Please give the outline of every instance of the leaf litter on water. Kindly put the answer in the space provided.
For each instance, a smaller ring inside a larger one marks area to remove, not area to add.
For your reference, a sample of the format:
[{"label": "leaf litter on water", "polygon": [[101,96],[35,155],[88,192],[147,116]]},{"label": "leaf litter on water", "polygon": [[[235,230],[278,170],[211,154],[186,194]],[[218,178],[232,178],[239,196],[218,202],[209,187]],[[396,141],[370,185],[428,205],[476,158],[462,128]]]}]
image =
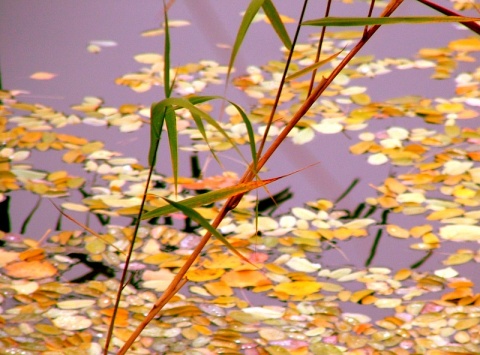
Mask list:
[{"label": "leaf litter on water", "polygon": [[[274,218],[261,220],[262,239],[250,240],[255,229],[254,216],[238,213],[221,227],[229,231],[229,241],[247,254],[258,247],[268,257],[255,268],[223,257],[227,249],[213,241],[205,251],[211,257],[192,272],[192,284],[205,290],[188,296],[178,294],[165,309],[165,315],[151,323],[152,329],[140,338],[141,346],[161,352],[173,351],[182,352],[189,347],[223,349],[227,346],[238,352],[257,347],[282,352],[307,351],[332,354],[373,346],[402,353],[411,352],[441,353],[453,350],[443,339],[452,339],[457,350],[479,352],[475,334],[478,327],[478,294],[472,289],[474,283],[454,270],[456,265],[479,262],[478,251],[469,245],[478,243],[476,185],[480,180],[475,152],[478,144],[478,129],[456,125],[457,121],[470,117],[478,104],[474,98],[478,77],[471,74],[458,81],[456,97],[451,100],[416,99],[407,97],[380,103],[363,96],[367,92],[354,84],[355,77],[386,75],[388,70],[405,70],[435,67],[437,79],[453,76],[452,68],[445,59],[455,58],[475,43],[468,40],[449,43],[448,49],[420,51],[423,62],[379,59],[358,60],[311,112],[319,120],[302,125],[292,136],[296,143],[305,144],[319,134],[365,132],[371,120],[396,117],[396,124],[363,137],[368,144],[353,149],[354,154],[380,155],[381,159],[399,169],[395,181],[387,180],[373,191],[368,203],[394,212],[425,217],[421,225],[407,227],[398,222],[380,226],[377,216],[367,223],[361,218],[350,221],[339,218],[331,201],[314,201],[283,216],[282,234],[275,234],[279,225]],[[30,246],[6,235],[1,251],[6,258],[1,265],[6,278],[0,287],[15,303],[1,316],[7,324],[33,324],[7,327],[6,332],[12,336],[20,334],[27,339],[20,346],[41,351],[47,350],[37,336],[61,350],[72,348],[99,352],[101,340],[95,336],[109,323],[111,302],[117,285],[113,278],[103,282],[92,280],[76,285],[55,278],[79,262],[71,251],[81,250],[87,258],[118,269],[123,257],[113,246],[125,246],[132,233],[129,227],[109,226],[105,242],[78,231],[64,231],[52,236],[40,255]],[[87,96],[82,104],[73,107],[79,115],[66,115],[44,106],[14,102],[11,109],[34,113],[15,117],[10,123],[20,129],[2,129],[2,137],[13,151],[5,151],[1,180],[2,192],[25,189],[43,196],[65,195],[84,185],[85,180],[62,171],[48,172],[21,163],[27,150],[63,150],[65,164],[78,164],[101,177],[92,193],[79,202],[65,202],[64,207],[101,216],[118,216],[120,209],[130,203],[134,208],[145,181],[146,169],[134,159],[118,155],[99,144],[78,137],[56,134],[54,130],[72,124],[90,124],[94,127],[116,126],[120,132],[132,132],[149,123],[140,106],[106,107],[101,99]],[[365,238],[374,228],[386,228],[389,235],[409,240],[418,239],[426,246],[451,241],[466,243],[464,250],[444,256],[442,269],[426,271],[352,267],[320,263],[315,255],[337,253],[327,242]],[[146,227],[138,242],[134,258],[142,276],[158,283],[152,288],[127,288],[122,300],[129,309],[120,313],[116,342],[123,341],[131,329],[126,319],[141,315],[158,296],[150,289],[165,289],[161,283],[180,267],[197,239],[190,234],[171,228]],[[274,61],[235,81],[241,90],[262,98],[251,112],[252,122],[261,129],[281,66]],[[211,84],[220,82],[227,69],[213,62],[190,63],[179,68],[177,93],[199,93],[205,88],[192,82],[196,80]],[[130,86],[140,92],[164,83],[160,74],[163,63],[160,55],[144,55],[138,64],[147,65],[146,73],[126,74],[116,83]],[[341,317],[343,301],[365,306],[391,309],[390,315],[377,321],[355,317]],[[255,293],[287,302],[277,307],[248,305],[237,291]],[[243,135],[238,130],[239,117],[235,111],[227,111],[230,122],[222,123],[222,128],[234,137]],[[151,189],[154,196],[173,198],[172,184],[159,174],[154,179],[167,187]],[[405,130],[398,123],[402,115],[436,125]],[[305,92],[304,84],[293,81],[283,103],[292,103]],[[304,45],[296,54],[299,61],[311,61],[314,46]],[[207,178],[189,181],[194,186],[215,190],[217,181]],[[325,43],[330,55],[341,48],[333,41]],[[201,137],[196,130],[187,125],[185,132],[198,141]],[[220,138],[215,130],[207,128],[210,141]],[[273,251],[294,257],[278,260],[272,255]],[[177,119],[189,122],[193,119],[183,111]],[[158,208],[159,198],[152,197],[149,208]],[[344,283],[352,283],[358,291],[345,290]],[[190,197],[191,186],[185,183],[185,197]],[[41,259],[25,261],[16,258],[24,252],[23,257]],[[168,269],[168,275],[150,273]],[[22,285],[18,277],[32,280]],[[208,327],[222,327],[216,334]],[[285,124],[279,116],[278,128]],[[311,206],[330,206],[323,209]]]}]

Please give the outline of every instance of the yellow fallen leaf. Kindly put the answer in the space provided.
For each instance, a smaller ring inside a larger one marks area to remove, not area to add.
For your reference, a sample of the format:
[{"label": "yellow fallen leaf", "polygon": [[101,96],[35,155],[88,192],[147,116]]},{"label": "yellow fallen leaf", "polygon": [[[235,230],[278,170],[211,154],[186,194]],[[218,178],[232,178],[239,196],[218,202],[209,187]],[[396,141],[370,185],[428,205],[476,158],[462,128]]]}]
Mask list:
[{"label": "yellow fallen leaf", "polygon": [[427,220],[439,220],[456,217],[463,215],[464,211],[463,209],[453,208],[448,208],[441,210],[432,212],[431,214],[427,216]]},{"label": "yellow fallen leaf", "polygon": [[38,80],[49,80],[57,76],[57,74],[46,72],[36,72],[30,76],[31,79]]},{"label": "yellow fallen leaf", "polygon": [[234,269],[238,267],[242,264],[241,260],[236,256],[228,254],[211,254],[209,257],[210,259],[205,260],[203,264],[204,267],[210,269]]},{"label": "yellow fallen leaf", "polygon": [[278,292],[282,292],[287,294],[291,296],[305,296],[310,295],[317,292],[321,289],[321,283],[313,281],[298,281],[296,282],[287,282],[279,284],[274,287],[274,291]]},{"label": "yellow fallen leaf", "polygon": [[221,296],[231,296],[234,294],[233,289],[224,282],[223,281],[219,281],[217,282],[213,282],[207,283],[204,285],[208,292],[214,296],[218,297]]},{"label": "yellow fallen leaf", "polygon": [[471,37],[469,38],[465,38],[452,41],[449,43],[448,47],[453,50],[466,52],[473,51],[480,51],[480,39],[476,37]]},{"label": "yellow fallen leaf", "polygon": [[387,233],[392,236],[398,238],[407,239],[409,236],[409,231],[396,225],[390,224],[386,226]]},{"label": "yellow fallen leaf", "polygon": [[211,268],[213,269],[201,269],[189,270],[186,275],[189,281],[200,282],[214,280],[218,278],[224,274],[226,270],[220,269],[215,269]]}]

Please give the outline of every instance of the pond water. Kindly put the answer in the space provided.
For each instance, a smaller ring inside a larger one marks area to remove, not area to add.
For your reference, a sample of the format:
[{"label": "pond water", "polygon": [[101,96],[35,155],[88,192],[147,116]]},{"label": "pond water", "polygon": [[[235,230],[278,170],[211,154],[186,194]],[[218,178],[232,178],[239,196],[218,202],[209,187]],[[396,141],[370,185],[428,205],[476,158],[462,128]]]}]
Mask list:
[{"label": "pond water", "polygon": [[[352,215],[356,209],[359,213],[358,218],[364,215],[359,227],[350,229],[367,234],[360,238],[354,237],[334,239],[332,244],[325,237],[321,246],[312,241],[309,246],[310,235],[306,236],[292,227],[284,229],[286,234],[293,233],[291,238],[274,232],[280,226],[268,227],[268,223],[274,223],[265,216],[266,227],[259,226],[263,236],[270,242],[242,237],[246,244],[236,240],[241,250],[254,258],[257,252],[259,258],[268,257],[257,262],[271,265],[264,270],[269,278],[261,279],[258,285],[250,284],[239,277],[239,272],[248,268],[238,266],[236,261],[220,259],[223,252],[220,246],[211,246],[208,252],[214,266],[206,267],[207,270],[215,270],[220,273],[215,277],[213,271],[209,278],[199,271],[197,275],[191,275],[192,280],[198,279],[198,285],[188,284],[181,293],[189,297],[189,301],[177,299],[178,307],[192,307],[202,305],[202,299],[206,300],[202,307],[203,315],[192,308],[184,310],[185,314],[173,312],[167,316],[164,324],[155,324],[151,333],[163,331],[170,325],[171,334],[148,335],[141,346],[159,351],[186,351],[180,345],[176,348],[172,342],[176,335],[183,340],[177,344],[191,344],[197,337],[213,337],[219,347],[228,345],[219,342],[236,339],[231,333],[216,337],[203,328],[208,328],[198,319],[191,321],[195,317],[205,317],[212,329],[228,328],[232,332],[238,331],[242,334],[254,333],[250,338],[255,339],[260,328],[261,340],[253,345],[243,338],[238,343],[251,345],[236,350],[253,355],[258,343],[265,347],[269,353],[282,353],[272,350],[275,346],[282,347],[288,351],[307,346],[314,353],[323,353],[318,350],[314,351],[311,344],[317,342],[339,345],[339,349],[368,348],[362,342],[366,339],[380,343],[387,349],[385,340],[365,329],[359,330],[359,325],[377,321],[376,327],[382,331],[398,332],[388,338],[393,338],[400,334],[400,325],[394,330],[387,328],[391,324],[382,323],[382,318],[394,315],[418,331],[417,335],[409,337],[402,346],[393,342],[391,348],[420,351],[448,346],[450,334],[456,347],[466,343],[478,344],[478,340],[473,337],[478,316],[478,286],[469,284],[467,280],[477,281],[479,259],[478,236],[468,228],[465,233],[473,233],[471,239],[458,237],[456,241],[441,240],[441,248],[429,251],[424,232],[416,238],[424,236],[417,240],[412,238],[412,227],[432,224],[433,228],[432,238],[439,237],[439,227],[451,225],[473,226],[477,224],[478,182],[453,178],[443,185],[442,181],[415,186],[408,182],[404,184],[409,190],[398,193],[424,194],[431,200],[452,201],[448,203],[422,201],[427,208],[421,213],[385,213],[389,208],[380,207],[370,216],[364,217],[369,205],[364,205],[364,211],[359,210],[367,198],[377,198],[383,195],[382,185],[388,177],[397,177],[403,174],[421,174],[415,169],[420,163],[429,161],[443,148],[441,144],[431,144],[432,151],[411,164],[369,164],[375,152],[361,155],[350,154],[349,147],[359,142],[359,132],[374,132],[376,140],[389,138],[385,130],[392,127],[417,128],[436,130],[443,134],[444,126],[425,123],[424,116],[433,115],[434,108],[443,103],[461,103],[463,107],[439,112],[450,119],[449,126],[478,128],[477,119],[456,119],[458,115],[472,116],[478,107],[475,91],[469,92],[471,102],[465,104],[457,94],[459,85],[458,74],[463,73],[473,73],[478,67],[478,48],[468,51],[462,60],[462,51],[447,50],[450,42],[460,38],[467,38],[469,33],[449,23],[444,24],[384,26],[361,51],[360,56],[374,54],[376,59],[384,59],[384,65],[395,58],[399,61],[391,65],[393,69],[390,73],[349,79],[349,74],[344,77],[343,89],[354,87],[351,91],[361,95],[365,86],[370,101],[379,103],[400,97],[421,96],[424,101],[432,99],[432,104],[423,109],[428,113],[409,116],[385,114],[385,119],[376,117],[368,122],[368,126],[359,131],[348,129],[336,134],[318,134],[307,144],[296,144],[290,139],[285,142],[267,165],[267,170],[261,177],[274,177],[302,170],[269,186],[270,193],[274,194],[289,187],[294,197],[279,205],[273,215],[277,221],[283,216],[285,225],[289,224],[287,216],[293,218],[291,208],[297,207],[295,216],[297,225],[306,221],[309,226],[316,225],[325,230],[325,221],[332,223],[328,228],[338,227],[337,222],[348,224],[352,219],[342,217],[341,213]],[[145,124],[129,133],[120,133],[118,127],[97,127],[99,116],[73,109],[72,105],[80,105],[86,96],[102,98],[105,107],[118,108],[127,104],[140,110],[164,98],[163,86],[155,86],[144,92],[136,92],[126,85],[117,85],[118,79],[128,73],[138,73],[141,68],[150,66],[149,59],[142,63],[133,58],[142,53],[163,53],[164,36],[141,36],[145,31],[161,27],[163,20],[163,10],[157,1],[129,2],[121,4],[111,1],[66,2],[62,1],[34,2],[22,1],[0,1],[0,65],[2,90],[22,90],[17,99],[22,102],[45,105],[70,115],[93,118],[90,124],[74,124],[54,129],[58,132],[85,138],[90,142],[103,141],[106,150],[117,152],[126,157],[135,157],[140,165],[146,166],[149,146],[149,126]],[[209,60],[224,66],[228,64],[231,47],[241,20],[240,14],[248,6],[248,1],[220,2],[204,0],[174,2],[169,12],[169,18],[172,24],[171,33],[171,53],[172,67],[184,66],[188,63],[197,63],[204,60]],[[42,247],[31,243],[19,246],[24,239],[38,240],[49,230],[54,231],[58,224],[59,212],[43,197],[39,208],[32,215],[22,234],[21,230],[38,200],[32,193],[21,190],[7,193],[10,197],[10,210],[12,250],[21,251],[27,246]],[[158,236],[149,239],[145,236],[140,242],[134,266],[144,271],[145,265],[150,273],[168,260],[171,266],[164,266],[165,274],[148,274],[148,278],[155,286],[151,288],[159,292],[163,286],[162,282],[171,278],[171,271],[180,266],[180,262],[198,240],[194,235],[183,236],[177,240],[159,227],[150,226]],[[278,61],[283,60],[280,41],[264,20],[253,24],[238,55],[232,78],[245,77],[247,70],[252,73],[252,66],[263,67],[271,60]],[[68,244],[67,249],[58,249],[67,259],[84,258],[84,267],[78,268],[66,266],[70,261],[52,257],[54,249],[47,250],[48,260],[53,260],[55,267],[65,271],[60,281],[65,282],[80,276],[87,270],[103,267],[110,262],[116,267],[97,277],[104,280],[118,266],[119,258],[112,249],[103,254],[94,248],[109,249],[103,242],[98,243],[93,236],[79,242]],[[52,314],[44,318],[52,320],[53,327],[71,332],[87,332],[91,326],[95,336],[103,332],[108,322],[104,320],[100,325],[87,323],[94,313],[103,314],[104,319],[109,315],[104,312],[111,303],[106,295],[111,295],[116,285],[113,280],[107,281],[105,289],[99,287],[94,293],[91,281],[87,279],[90,289],[76,294],[73,290],[70,298],[77,299],[82,295],[90,300],[101,289],[106,307],[89,305],[74,314]],[[66,170],[73,176],[84,176],[88,186],[100,185],[101,174],[86,173],[83,164],[65,164],[62,160],[64,152],[50,149],[48,153],[32,150],[31,155],[23,163],[33,165],[37,170],[50,171]],[[444,315],[453,313],[445,302],[431,302],[421,311],[432,315],[432,319],[438,322],[438,327],[427,327],[425,320],[406,319],[415,318],[414,303],[409,297],[415,300],[438,300],[442,294],[454,291],[459,293],[464,292],[458,299],[472,297],[476,315],[469,317],[464,315],[469,312],[458,307],[456,321]],[[75,211],[76,207],[65,210],[82,223],[90,224],[91,228],[123,239],[115,245],[126,248],[126,231],[121,229],[131,222],[133,218],[117,217],[111,213],[111,227],[102,226],[92,214]],[[201,153],[199,159],[205,177],[218,175],[225,171],[233,171],[241,176],[245,164],[237,155],[229,151],[218,153],[224,167],[219,167],[209,154]],[[451,149],[434,159],[454,160],[473,162],[466,170],[452,176],[473,174],[467,170],[476,168],[477,158],[472,158],[464,152],[477,152],[475,136],[469,141],[458,141],[457,147],[451,142]],[[339,336],[341,330],[329,331],[336,302],[340,302],[342,311],[367,315],[370,319],[365,319],[360,316],[352,316],[353,321],[346,321],[356,334],[346,340]],[[322,298],[317,299],[309,293],[302,295],[290,290],[287,284],[295,282],[307,282],[298,286],[317,288],[321,283],[326,295],[323,299],[326,303],[316,307],[333,307],[327,312],[308,310],[309,303],[321,302]],[[153,296],[144,289],[129,290],[131,297],[125,301],[124,307],[140,307],[129,315],[136,323],[147,306]],[[316,216],[312,217],[305,208],[305,203],[313,201],[336,201],[356,178],[359,182],[333,209],[323,208],[315,210]],[[229,99],[240,103],[247,111],[258,107],[258,98],[254,97],[255,93],[248,95],[231,86],[226,93]],[[415,2],[405,2],[397,12],[396,16],[419,15],[436,15],[433,11]],[[172,172],[169,160],[168,146],[166,136],[161,143],[157,172],[170,177]],[[349,5],[334,1],[333,12],[342,15],[348,11],[349,16],[364,14],[367,8],[364,3]],[[458,66],[452,69],[451,79],[430,80],[435,67],[441,67],[443,62],[458,61]],[[179,175],[186,177],[191,177],[190,159],[192,152],[184,151],[180,153]],[[344,94],[338,104],[347,115],[363,104],[357,105],[351,94]],[[279,12],[294,19],[298,17],[300,9],[293,3],[283,2],[277,6]],[[68,197],[51,200],[58,205],[67,202],[79,204],[85,195],[73,189]],[[371,304],[367,301],[352,302],[347,293],[354,293],[365,288],[373,291],[365,297],[372,297]],[[215,95],[225,95],[223,84],[209,84],[200,94]],[[309,4],[307,19],[322,17],[324,8],[314,9],[319,4]],[[77,328],[59,323],[59,317],[73,317],[72,322],[85,322],[88,326]],[[341,273],[345,278],[357,271],[361,273],[359,282],[337,283]],[[313,43],[309,35],[319,32],[318,28],[307,28],[301,35],[301,43]],[[55,73],[54,77],[48,80],[34,80],[29,76],[39,72]],[[15,305],[39,302],[34,296],[17,296]],[[225,300],[228,293],[222,294],[217,288],[231,286],[234,290],[234,295],[239,299]],[[212,115],[228,121],[228,115],[220,111],[225,106],[215,105]],[[448,210],[445,218],[425,218],[431,211]],[[80,230],[77,225],[63,218],[61,223],[64,230]],[[465,194],[473,193],[475,197],[467,198],[456,190],[448,196],[447,189],[463,188]],[[268,287],[262,292],[267,279],[274,284],[275,295],[269,295]],[[139,273],[133,276],[136,285],[143,285],[145,274]],[[190,79],[179,77],[179,81],[183,84],[198,78],[198,73],[192,71]],[[399,69],[402,65],[406,68],[415,60],[421,60],[417,69]],[[430,56],[419,56],[421,48],[434,48]],[[157,260],[155,248],[164,250],[163,257],[167,258],[161,262]],[[224,275],[220,271],[222,263],[233,264]],[[46,336],[61,336],[58,334],[49,334],[46,328],[34,329]],[[471,322],[471,327],[457,326],[458,319]],[[241,224],[243,216],[235,215],[231,225]],[[299,335],[306,328],[313,333],[307,339]],[[388,214],[389,230],[379,221]],[[459,287],[445,285],[465,281],[464,287],[458,292]],[[269,80],[272,70],[267,69],[262,72],[265,80]],[[196,324],[192,331],[185,331],[189,326],[182,326],[182,322]],[[186,146],[191,144],[185,134],[179,141]],[[214,316],[218,312],[230,312],[227,318]],[[219,304],[221,310],[212,310],[205,305]],[[286,23],[286,27],[291,35],[294,30],[294,24]],[[117,346],[124,338],[127,332],[117,335]],[[287,101],[281,109],[290,114],[288,110],[291,104]],[[70,304],[61,304],[59,312],[69,309]],[[240,150],[248,157],[249,148],[243,145]],[[469,84],[478,86],[478,73]],[[17,110],[13,116],[26,116],[25,111]],[[407,237],[394,238],[404,230],[408,233]],[[295,237],[305,239],[305,244],[296,244]],[[367,217],[374,218],[373,224],[367,228]],[[144,264],[146,256],[158,261]],[[269,196],[265,191],[259,191],[260,199]],[[226,225],[222,231],[233,232],[233,227]],[[39,318],[29,322],[50,324]],[[171,250],[175,256],[169,259],[164,255]],[[377,268],[366,268],[366,261],[372,257],[370,266]],[[365,68],[374,61],[373,57],[365,62]],[[471,259],[462,259],[462,254],[471,254]],[[175,226],[183,226],[183,219],[175,222]],[[411,98],[412,108],[420,102]],[[92,189],[93,193],[104,193],[101,189]],[[89,259],[82,250],[84,247],[88,250]],[[404,272],[408,280],[401,284]],[[224,73],[214,74],[224,80]],[[237,227],[236,232],[250,229]],[[378,244],[376,251],[372,249],[376,240]],[[469,202],[453,202],[463,198]],[[177,20],[189,21],[187,26]],[[112,190],[122,190],[122,184]],[[414,244],[423,244],[416,248],[410,248]],[[461,342],[468,335],[469,342]],[[452,262],[455,257],[463,262]],[[141,116],[143,121],[147,121],[149,117]],[[287,314],[291,311],[291,316],[284,315],[285,307]],[[247,287],[237,287],[244,282]],[[239,311],[247,306],[247,312]],[[10,276],[19,274],[9,271]],[[450,7],[450,3],[445,1],[445,6]],[[408,314],[403,319],[399,314]],[[182,237],[184,245],[179,247]],[[420,69],[422,64],[429,68]],[[201,69],[204,76],[207,69]],[[281,296],[282,290],[288,296]],[[307,302],[300,302],[304,296]],[[382,10],[375,9],[376,15]],[[388,154],[381,150],[376,153]],[[379,234],[378,230],[384,230],[383,234]],[[231,285],[226,275],[230,275]],[[423,337],[429,341],[419,341]],[[398,58],[404,58],[403,64]],[[326,100],[335,100],[327,96]],[[209,281],[218,280],[217,284]],[[52,235],[59,232],[48,232]],[[447,329],[442,333],[441,328]]]}]

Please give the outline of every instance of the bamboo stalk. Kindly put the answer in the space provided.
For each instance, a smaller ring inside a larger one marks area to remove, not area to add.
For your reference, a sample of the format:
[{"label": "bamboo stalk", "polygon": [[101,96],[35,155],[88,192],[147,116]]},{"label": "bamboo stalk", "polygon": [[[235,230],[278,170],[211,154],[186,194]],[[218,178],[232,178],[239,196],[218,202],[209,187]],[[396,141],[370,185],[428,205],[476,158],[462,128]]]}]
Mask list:
[{"label": "bamboo stalk", "polygon": [[[285,127],[261,157],[259,157],[256,167],[252,163],[246,170],[241,178],[240,182],[245,182],[252,181],[256,174],[266,163],[286,138],[289,133],[306,113],[335,78],[368,41],[380,27],[380,25],[374,25],[366,31],[364,35],[355,46],[331,73],[328,78],[323,78],[322,80],[312,92],[293,116]],[[206,232],[190,256],[162,295],[156,302],[146,317],[138,326],[125,343],[118,353],[120,355],[125,354],[143,330],[169,300],[186,282],[185,275],[198,257],[211,237],[211,233]],[[237,206],[244,194],[231,196],[225,203],[212,223],[213,228],[217,228],[226,215]],[[392,0],[382,12],[381,17],[388,17],[399,7],[403,0]]]}]

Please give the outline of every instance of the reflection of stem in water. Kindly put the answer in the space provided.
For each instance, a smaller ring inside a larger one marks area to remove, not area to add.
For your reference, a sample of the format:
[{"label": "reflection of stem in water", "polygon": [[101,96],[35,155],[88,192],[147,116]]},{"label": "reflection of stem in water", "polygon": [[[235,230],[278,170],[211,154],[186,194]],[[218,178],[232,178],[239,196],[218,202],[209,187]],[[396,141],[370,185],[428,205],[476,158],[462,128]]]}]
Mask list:
[{"label": "reflection of stem in water", "polygon": [[347,196],[359,182],[360,180],[357,178],[355,178],[345,191],[335,200],[334,204],[337,204]]},{"label": "reflection of stem in water", "polygon": [[39,196],[39,197],[36,203],[31,211],[27,217],[24,221],[21,228],[20,234],[25,234],[27,227],[33,215],[37,210],[39,207],[41,203],[42,197]]},{"label": "reflection of stem in water", "polygon": [[57,221],[55,229],[57,231],[61,231],[62,229],[62,217],[63,217],[62,213],[60,213],[58,218]]},{"label": "reflection of stem in water", "polygon": [[377,207],[373,205],[372,204],[369,209],[365,214],[363,218],[367,218],[372,215],[376,211]]},{"label": "reflection of stem in water", "polygon": [[11,231],[11,227],[9,209],[10,203],[9,205],[10,200],[10,196],[5,196],[4,200],[0,202],[0,231],[7,232],[7,233]]},{"label": "reflection of stem in water", "polygon": [[293,193],[291,192],[289,187],[288,187],[273,195],[258,201],[256,206],[257,214],[267,212],[269,209],[268,215],[271,216],[280,205],[286,201],[287,201],[293,197]]},{"label": "reflection of stem in water", "polygon": [[[383,232],[383,229],[379,229],[377,232],[375,239],[371,248],[370,254],[368,258],[365,263],[365,267],[366,265],[368,267],[371,263],[376,254],[377,248],[381,237]],[[381,220],[380,224],[384,226],[387,222],[388,215],[390,212],[390,210],[384,210],[381,216]]]},{"label": "reflection of stem in water", "polygon": [[410,266],[411,269],[415,269],[419,267],[428,260],[433,253],[433,252],[431,249],[427,254],[418,261]]},{"label": "reflection of stem in water", "polygon": [[115,270],[108,266],[107,266],[101,262],[94,262],[89,260],[87,255],[79,253],[71,253],[66,255],[72,258],[78,259],[80,263],[84,264],[84,265],[92,270],[84,275],[69,281],[69,282],[74,283],[84,283],[95,279],[99,276],[103,275],[107,278],[115,277]]},{"label": "reflection of stem in water", "polygon": [[377,232],[375,239],[371,248],[370,254],[368,258],[365,263],[366,268],[367,267],[370,266],[371,263],[376,254],[378,244],[382,235],[383,230],[381,229],[380,228]]}]

